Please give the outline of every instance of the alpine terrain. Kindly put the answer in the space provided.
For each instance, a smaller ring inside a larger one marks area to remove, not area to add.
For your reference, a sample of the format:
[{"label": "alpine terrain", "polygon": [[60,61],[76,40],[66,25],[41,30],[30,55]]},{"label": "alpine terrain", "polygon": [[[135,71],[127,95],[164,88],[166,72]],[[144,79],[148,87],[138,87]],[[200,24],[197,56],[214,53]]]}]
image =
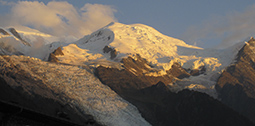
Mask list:
[{"label": "alpine terrain", "polygon": [[[23,28],[0,28],[0,101],[16,105],[58,119],[80,125],[129,126],[199,126],[229,125],[234,126],[254,126],[255,120],[255,39],[251,38],[224,49],[205,49],[195,46],[186,44],[184,41],[164,35],[153,28],[142,24],[133,24],[129,25],[113,22],[108,25],[80,39],[70,37],[60,38],[33,29]],[[20,118],[24,118],[22,112],[4,112],[0,110],[0,117],[2,124],[16,124],[21,123]],[[39,125],[54,125],[42,120]],[[31,121],[27,121],[26,125],[32,125]]]}]

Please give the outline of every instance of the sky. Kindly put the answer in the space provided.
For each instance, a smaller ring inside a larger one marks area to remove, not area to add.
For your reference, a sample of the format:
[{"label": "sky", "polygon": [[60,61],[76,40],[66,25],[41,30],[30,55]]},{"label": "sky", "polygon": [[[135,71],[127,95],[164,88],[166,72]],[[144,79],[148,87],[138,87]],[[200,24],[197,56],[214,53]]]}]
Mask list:
[{"label": "sky", "polygon": [[166,35],[183,40],[187,43],[190,44],[205,48],[224,48],[230,46],[247,38],[255,35],[255,0],[130,0],[126,1],[122,0],[37,0],[0,0],[0,27],[5,27],[21,25],[36,29],[43,32],[57,36],[64,36],[71,35],[78,38],[88,34],[108,24],[113,21],[128,24],[140,23],[151,26],[160,32]]}]

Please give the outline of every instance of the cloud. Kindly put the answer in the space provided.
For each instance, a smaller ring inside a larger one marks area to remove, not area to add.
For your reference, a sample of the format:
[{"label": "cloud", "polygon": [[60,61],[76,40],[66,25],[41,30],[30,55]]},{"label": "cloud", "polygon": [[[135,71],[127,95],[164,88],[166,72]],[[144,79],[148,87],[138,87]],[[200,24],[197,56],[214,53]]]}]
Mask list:
[{"label": "cloud", "polygon": [[242,12],[235,12],[227,13],[226,15],[222,16],[213,16],[209,19],[205,20],[198,26],[193,26],[189,27],[186,31],[181,37],[184,40],[191,43],[196,43],[194,42],[200,43],[201,46],[204,42],[205,46],[206,44],[210,45],[209,41],[210,42],[220,41],[218,47],[224,48],[230,46],[247,38],[255,35],[255,5],[252,5]]},{"label": "cloud", "polygon": [[[85,23],[92,24],[87,26],[89,29],[96,29],[98,28],[97,25],[101,25],[99,26],[105,25],[105,22],[109,23],[110,22],[118,20],[114,17],[114,12],[118,12],[114,9],[113,9],[109,6],[107,6],[99,4],[85,4],[81,9],[82,13],[83,11],[82,16],[83,20],[84,20],[87,22]],[[103,22],[101,21],[104,20]],[[105,16],[106,15],[108,16]]]},{"label": "cloud", "polygon": [[[11,13],[3,17],[2,16],[0,21],[4,21],[0,25],[23,25],[31,27],[43,32],[53,35],[58,36],[65,36],[70,35],[79,38],[92,32],[108,24],[113,21],[117,21],[113,14],[117,11],[112,7],[107,5],[95,4],[85,4],[81,9],[77,9],[71,4],[67,2],[52,1],[46,4],[42,2],[34,1],[20,1],[15,4],[10,5],[12,6]],[[9,4],[2,1],[2,4]]]}]

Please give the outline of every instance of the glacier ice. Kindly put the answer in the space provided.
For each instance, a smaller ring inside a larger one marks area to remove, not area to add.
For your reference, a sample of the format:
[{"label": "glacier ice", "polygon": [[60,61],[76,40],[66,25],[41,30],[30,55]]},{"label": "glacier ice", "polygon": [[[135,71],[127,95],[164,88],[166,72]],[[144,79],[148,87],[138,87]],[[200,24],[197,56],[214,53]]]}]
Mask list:
[{"label": "glacier ice", "polygon": [[[63,100],[72,106],[78,108],[81,112],[85,114],[89,114],[93,116],[95,120],[104,125],[118,126],[122,125],[123,126],[145,126],[150,125],[141,115],[135,106],[134,106],[119,96],[107,86],[102,84],[94,75],[86,70],[79,66],[74,65],[70,65],[58,64],[46,62],[36,58],[25,56],[20,56],[12,55],[12,56],[5,56],[5,58],[1,57],[1,66],[6,68],[14,66],[20,70],[24,71],[25,75],[36,80],[41,80],[41,82],[51,90],[55,96]],[[32,92],[37,93],[32,90],[34,88],[24,86],[25,90],[32,93]],[[7,57],[8,61],[4,60]]]}]

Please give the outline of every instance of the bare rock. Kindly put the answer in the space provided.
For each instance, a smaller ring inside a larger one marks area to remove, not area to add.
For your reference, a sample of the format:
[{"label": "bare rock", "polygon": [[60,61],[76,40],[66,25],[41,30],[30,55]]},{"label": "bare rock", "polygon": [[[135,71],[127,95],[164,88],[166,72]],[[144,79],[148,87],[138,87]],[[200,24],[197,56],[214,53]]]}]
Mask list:
[{"label": "bare rock", "polygon": [[255,54],[255,50],[253,49],[255,46],[255,41],[252,37],[248,43],[248,44],[244,45],[242,49],[238,52],[236,60],[236,62],[228,67],[221,75],[218,80],[216,85],[216,89],[219,95],[219,99],[225,104],[229,106],[235,110],[249,118],[249,119],[255,123]]},{"label": "bare rock", "polygon": [[117,55],[117,51],[115,49],[108,46],[105,46],[103,49],[103,53],[109,53],[110,51],[110,59],[114,59]]},{"label": "bare rock", "polygon": [[7,33],[4,29],[0,28],[0,33],[4,35],[9,35],[9,33]]},{"label": "bare rock", "polygon": [[48,61],[53,62],[57,62],[60,60],[55,56],[64,55],[64,53],[62,51],[61,47],[59,47],[51,53],[50,54],[48,60]]}]

